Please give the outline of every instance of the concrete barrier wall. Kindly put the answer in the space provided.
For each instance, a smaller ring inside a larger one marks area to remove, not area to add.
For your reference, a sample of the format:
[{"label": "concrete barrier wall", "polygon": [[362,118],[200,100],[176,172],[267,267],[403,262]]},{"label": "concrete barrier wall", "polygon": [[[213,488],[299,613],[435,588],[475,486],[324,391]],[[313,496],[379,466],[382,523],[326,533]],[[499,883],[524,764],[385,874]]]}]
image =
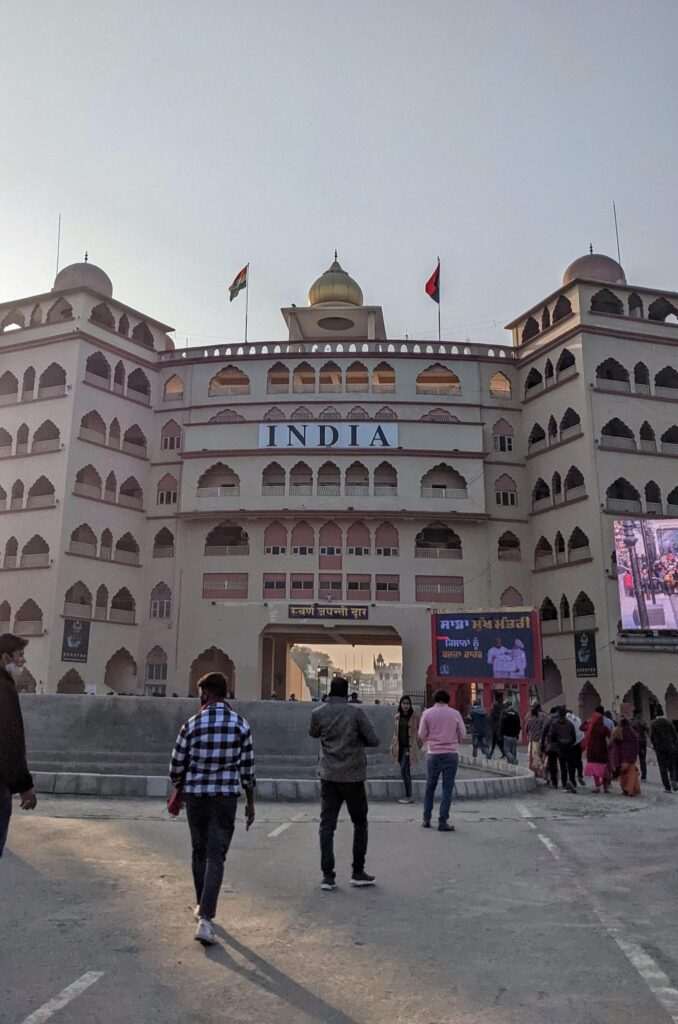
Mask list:
[{"label": "concrete barrier wall", "polygon": [[[139,753],[168,757],[181,724],[199,709],[198,700],[142,697],[112,697],[88,695],[22,694],[21,702],[26,730],[29,759],[44,752],[70,754],[94,754],[98,752]],[[256,756],[276,755],[293,757],[318,755],[318,742],[308,735],[309,716],[317,704],[271,701],[231,701],[231,706],[248,720],[252,729]],[[374,725],[381,742],[380,753],[389,753],[395,713],[393,708],[364,705],[364,710]]]}]

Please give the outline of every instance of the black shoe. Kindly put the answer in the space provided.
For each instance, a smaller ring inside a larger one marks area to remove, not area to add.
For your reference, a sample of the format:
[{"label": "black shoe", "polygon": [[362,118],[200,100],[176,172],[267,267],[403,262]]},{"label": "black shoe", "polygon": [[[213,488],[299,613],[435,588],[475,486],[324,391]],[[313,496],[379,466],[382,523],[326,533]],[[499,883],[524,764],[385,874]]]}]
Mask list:
[{"label": "black shoe", "polygon": [[578,781],[578,785],[583,787],[584,786],[586,785],[584,778],[580,778]]},{"label": "black shoe", "polygon": [[376,881],[375,876],[369,875],[364,870],[359,872],[353,872],[350,882],[351,885],[357,887],[365,887],[374,885]]},{"label": "black shoe", "polygon": [[423,821],[422,823],[422,827],[425,828],[431,828],[431,822],[429,821]]},{"label": "black shoe", "polygon": [[334,876],[324,876],[321,883],[321,889],[325,891],[333,891],[336,887],[336,882]]},{"label": "black shoe", "polygon": [[438,824],[438,832],[452,832],[456,830],[454,825],[448,823]]},{"label": "black shoe", "polygon": [[664,786],[665,792],[670,793],[672,792],[671,788],[669,787],[665,787]]}]

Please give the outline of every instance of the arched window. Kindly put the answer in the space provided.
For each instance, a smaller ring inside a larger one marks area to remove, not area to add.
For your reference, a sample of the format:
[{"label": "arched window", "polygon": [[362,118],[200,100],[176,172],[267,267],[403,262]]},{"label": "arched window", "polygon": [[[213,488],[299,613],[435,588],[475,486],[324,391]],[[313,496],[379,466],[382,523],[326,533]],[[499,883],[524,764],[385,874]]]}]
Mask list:
[{"label": "arched window", "polygon": [[369,472],[365,465],[359,461],[355,461],[346,469],[345,476],[345,486],[344,493],[348,496],[364,496],[369,495]]},{"label": "arched window", "polygon": [[145,321],[141,321],[133,328],[131,336],[133,340],[147,348],[153,349],[154,345],[154,339],[151,331]]},{"label": "arched window", "polygon": [[33,399],[33,394],[35,387],[36,376],[35,369],[31,366],[26,369],[23,376],[21,401],[29,401]]},{"label": "arched window", "polygon": [[131,623],[135,623],[135,601],[128,589],[124,586],[112,598],[109,617],[111,621]]},{"label": "arched window", "polygon": [[163,398],[165,402],[178,402],[182,400],[184,396],[184,385],[182,379],[175,374],[168,378],[163,387]]},{"label": "arched window", "polygon": [[292,554],[300,556],[306,556],[313,555],[315,551],[315,538],[313,529],[306,521],[302,521],[294,525],[291,535]]},{"label": "arched window", "polygon": [[579,414],[568,406],[560,422],[560,433],[561,441],[581,433],[581,422]]},{"label": "arched window", "polygon": [[655,321],[665,321],[670,316],[678,316],[678,309],[664,297],[660,297],[652,302],[648,308],[648,319]]},{"label": "arched window", "polygon": [[115,319],[110,309],[106,303],[102,302],[92,308],[90,315],[90,320],[94,323],[98,324],[112,330],[116,329]]},{"label": "arched window", "polygon": [[151,391],[149,381],[143,370],[137,368],[128,374],[127,383],[127,396],[144,404],[149,404]]},{"label": "arched window", "polygon": [[139,550],[139,545],[130,532],[127,532],[120,537],[115,546],[113,561],[129,565],[140,565]]},{"label": "arched window", "polygon": [[376,394],[391,393],[395,393],[396,387],[396,378],[394,369],[389,363],[382,361],[375,366],[372,372],[372,392]]},{"label": "arched window", "polygon": [[[165,684],[167,680],[167,672],[168,662],[167,655],[161,647],[156,644],[149,652],[146,657],[145,666],[145,679],[147,683]],[[147,687],[147,690],[152,693],[158,689],[155,687]],[[164,692],[164,686],[160,686],[160,693]]]},{"label": "arched window", "polygon": [[556,534],[554,544],[555,553],[557,562],[561,562],[565,560],[565,542],[562,534],[559,530]]},{"label": "arched window", "polygon": [[667,514],[675,516],[678,515],[678,487],[676,487],[667,495]]},{"label": "arched window", "polygon": [[243,371],[232,365],[228,365],[215,374],[209,382],[208,396],[235,395],[245,395],[250,393],[250,379]]},{"label": "arched window", "polygon": [[19,426],[17,433],[16,450],[16,455],[24,455],[28,453],[29,430],[27,423],[24,423]]},{"label": "arched window", "polygon": [[358,361],[354,361],[349,366],[346,372],[346,380],[345,389],[347,393],[364,393],[369,391],[369,380],[367,368],[364,364]]},{"label": "arched window", "polygon": [[565,295],[560,295],[553,309],[552,317],[552,321],[554,324],[568,316],[572,313],[572,307],[570,302]]},{"label": "arched window", "polygon": [[461,473],[446,463],[440,463],[422,476],[420,487],[420,497],[462,499],[467,497],[467,482]]},{"label": "arched window", "polygon": [[527,375],[525,382],[525,387],[524,391],[525,397],[528,397],[532,391],[543,386],[543,378],[541,373],[536,367],[532,367]]},{"label": "arched window", "polygon": [[337,409],[333,406],[328,406],[321,411],[318,417],[319,420],[330,421],[337,421],[341,419],[341,416]]},{"label": "arched window", "polygon": [[549,444],[554,443],[554,441],[558,435],[558,427],[554,416],[550,415],[548,423],[547,430],[549,440]]},{"label": "arched window", "polygon": [[102,498],[102,483],[101,478],[95,468],[90,463],[76,473],[74,492],[80,496],[98,498]]},{"label": "arched window", "polygon": [[285,495],[286,476],[285,469],[277,462],[272,462],[263,468],[262,477],[262,495],[270,496],[275,495]]},{"label": "arched window", "polygon": [[142,509],[143,507],[143,491],[135,477],[131,476],[121,484],[118,496],[118,504],[128,507]]},{"label": "arched window", "polygon": [[634,389],[637,394],[650,394],[650,380],[649,371],[646,365],[639,361],[634,368]]},{"label": "arched window", "polygon": [[40,636],[43,632],[43,614],[41,608],[34,600],[30,599],[23,603],[16,613],[14,623],[14,632],[21,636]]},{"label": "arched window", "polygon": [[397,495],[398,483],[398,478],[396,469],[391,463],[384,461],[377,466],[374,471],[374,495],[378,497],[392,496]]},{"label": "arched window", "polygon": [[49,565],[49,546],[42,536],[35,534],[22,548],[20,563],[20,568],[29,568],[40,567]]},{"label": "arched window", "polygon": [[107,587],[102,584],[97,589],[95,601],[94,616],[95,619],[105,621],[107,617],[109,593]]},{"label": "arched window", "polygon": [[415,536],[415,558],[462,558],[462,540],[452,528],[441,522],[437,521],[429,524]]},{"label": "arched window", "polygon": [[240,479],[237,473],[230,467],[222,462],[218,462],[212,466],[199,477],[197,487],[197,497],[239,496],[240,492]]},{"label": "arched window", "polygon": [[348,527],[346,540],[347,544],[347,551],[348,555],[357,556],[371,555],[371,541],[370,532],[365,523],[359,521],[353,523]]},{"label": "arched window", "polygon": [[496,371],[490,379],[489,388],[491,397],[502,399],[510,399],[512,396],[512,389],[510,380],[502,371]]},{"label": "arched window", "polygon": [[549,311],[546,305],[543,309],[541,317],[541,329],[542,331],[550,327],[551,323],[551,319]]},{"label": "arched window", "polygon": [[540,606],[540,620],[543,622],[557,622],[558,618],[558,614],[555,606],[549,597],[545,597]]},{"label": "arched window", "polygon": [[[333,557],[341,556],[342,552],[342,536],[341,531],[336,523],[331,521],[323,524],[320,529],[319,534],[320,556]],[[331,566],[322,566],[320,567],[333,567]]]},{"label": "arched window", "polygon": [[289,393],[289,370],[286,365],[279,361],[270,367],[267,373],[267,393],[272,394],[285,394]]},{"label": "arched window", "polygon": [[498,538],[497,556],[499,560],[521,561],[521,545],[518,537],[510,531],[506,531]]},{"label": "arched window", "polygon": [[125,385],[125,368],[123,362],[119,360],[115,367],[113,377],[113,391],[118,394],[123,394]]},{"label": "arched window", "polygon": [[518,607],[524,604],[523,596],[515,587],[510,586],[502,592],[500,599],[500,604],[504,607]]},{"label": "arched window", "polygon": [[97,351],[87,357],[85,371],[85,380],[100,387],[104,387],[110,390],[111,374],[111,369],[110,365],[102,353]]},{"label": "arched window", "polygon": [[340,367],[332,360],[322,365],[319,372],[319,393],[341,393],[342,389],[342,375]]},{"label": "arched window", "polygon": [[592,312],[621,315],[624,315],[624,309],[623,302],[612,292],[608,288],[603,288],[593,295],[590,308]]},{"label": "arched window", "polygon": [[14,309],[8,313],[0,322],[0,333],[4,333],[13,330],[20,329],[25,327],[25,318],[23,313],[19,309]]},{"label": "arched window", "polygon": [[4,428],[0,428],[0,457],[8,457],[12,455],[13,442],[11,434]]},{"label": "arched window", "polygon": [[552,493],[555,500],[560,497],[562,490],[562,481],[560,473],[557,471],[552,475],[551,487]]},{"label": "arched window", "polygon": [[546,446],[546,434],[542,426],[538,423],[534,423],[530,432],[528,439],[528,448],[531,450]]},{"label": "arched window", "polygon": [[111,530],[107,528],[102,531],[99,557],[103,560],[111,560],[112,556],[113,540]]},{"label": "arched window", "polygon": [[108,446],[115,449],[119,449],[121,444],[121,431],[119,421],[115,417],[110,424],[108,439]]},{"label": "arched window", "polygon": [[515,480],[507,474],[501,474],[494,482],[495,504],[502,507],[513,507],[517,506],[517,486]]},{"label": "arched window", "polygon": [[226,423],[244,422],[244,417],[235,410],[226,408],[221,410],[209,419],[210,423]]},{"label": "arched window", "polygon": [[628,370],[624,367],[616,360],[610,357],[596,367],[596,385],[600,390],[620,392],[626,393],[631,391]]},{"label": "arched window", "polygon": [[629,427],[618,418],[614,417],[601,428],[601,444],[603,447],[614,448],[622,450],[632,451],[636,451],[636,444],[633,432]]},{"label": "arched window", "polygon": [[572,608],[574,624],[575,628],[585,628],[595,626],[595,608],[591,599],[585,592],[581,591],[576,598]]},{"label": "arched window", "polygon": [[64,394],[66,389],[66,374],[64,368],[53,362],[41,373],[38,382],[37,398],[41,399],[59,396]]},{"label": "arched window", "polygon": [[316,389],[315,371],[309,363],[305,361],[294,368],[292,377],[293,383],[293,393],[314,393]]},{"label": "arched window", "polygon": [[18,401],[18,379],[9,371],[5,371],[0,377],[0,405],[7,405]]},{"label": "arched window", "polygon": [[544,369],[544,377],[545,387],[549,387],[553,383],[554,371],[552,362],[549,357],[546,361]]},{"label": "arched window", "polygon": [[205,556],[241,556],[249,554],[249,539],[248,535],[239,524],[230,520],[225,520],[211,530],[206,537],[204,551]]},{"label": "arched window", "polygon": [[377,556],[397,556],[399,553],[399,537],[397,529],[390,522],[384,522],[378,526],[375,532],[375,552]]},{"label": "arched window", "polygon": [[459,422],[459,419],[447,410],[438,408],[431,409],[420,417],[420,421],[433,422]]},{"label": "arched window", "polygon": [[24,492],[24,485],[22,480],[18,479],[13,484],[11,490],[10,510],[19,510],[23,508]]},{"label": "arched window", "polygon": [[264,420],[269,421],[284,421],[285,419],[284,413],[278,407],[274,406],[268,410],[264,413]]},{"label": "arched window", "polygon": [[107,476],[104,487],[104,500],[111,502],[115,502],[117,497],[117,479],[115,474],[112,470]]},{"label": "arched window", "polygon": [[62,297],[55,302],[48,311],[46,319],[46,323],[58,323],[68,319],[72,319],[73,315],[72,308],[66,300]]},{"label": "arched window", "polygon": [[11,606],[7,600],[3,600],[0,604],[0,630],[2,633],[6,633],[10,631],[11,614]]},{"label": "arched window", "polygon": [[678,426],[673,425],[662,434],[660,441],[660,450],[665,453],[674,455],[678,453]]},{"label": "arched window", "polygon": [[266,526],[264,533],[264,546],[265,554],[270,555],[285,555],[287,552],[287,531],[284,525],[276,521]]},{"label": "arched window", "polygon": [[643,318],[643,303],[641,297],[635,292],[628,295],[628,313],[630,317]]},{"label": "arched window", "polygon": [[[133,694],[137,688],[137,666],[130,653],[125,648],[121,648],[107,661],[104,672],[104,686],[109,690],[119,694]],[[127,619],[122,620],[115,615],[111,609],[110,621],[127,621]]]},{"label": "arched window", "polygon": [[64,609],[63,614],[70,617],[79,618],[91,618],[93,601],[91,591],[82,581],[78,581],[67,590],[64,597]]},{"label": "arched window", "polygon": [[678,386],[678,371],[672,366],[668,366],[659,371],[655,376],[655,394],[659,397],[675,399]]},{"label": "arched window", "polygon": [[327,496],[338,496],[341,491],[341,477],[339,469],[336,464],[330,461],[325,461],[318,470],[317,485],[317,494]]},{"label": "arched window", "polygon": [[641,426],[639,434],[640,438],[640,447],[641,451],[656,451],[656,440],[654,431],[650,424],[645,420]]},{"label": "arched window", "polygon": [[82,524],[73,531],[70,536],[69,552],[72,554],[83,555],[90,557],[96,557],[97,551],[97,540],[96,535],[92,529],[88,524]]},{"label": "arched window", "polygon": [[590,551],[589,538],[579,527],[575,527],[570,536],[567,543],[568,557],[569,561],[574,561],[584,559],[590,557]]},{"label": "arched window", "polygon": [[397,416],[393,409],[387,406],[382,406],[375,414],[374,419],[378,421],[392,421],[397,420]]},{"label": "arched window", "polygon": [[575,499],[581,496],[585,493],[585,480],[580,470],[576,466],[571,466],[564,480],[564,496],[566,501]]},{"label": "arched window", "polygon": [[568,630],[570,626],[570,605],[565,594],[562,594],[560,602],[560,613],[561,627]]},{"label": "arched window", "polygon": [[662,504],[661,491],[659,485],[654,481],[649,481],[645,487],[645,491],[646,509],[648,513],[650,512],[662,514]]},{"label": "arched window", "polygon": [[130,328],[128,316],[124,313],[120,317],[118,324],[118,333],[128,338]]},{"label": "arched window", "polygon": [[308,407],[304,406],[299,406],[290,414],[290,420],[304,422],[312,421],[314,419],[314,415]]},{"label": "arched window", "polygon": [[312,494],[313,490],[313,475],[309,466],[303,462],[298,462],[292,468],[290,472],[290,495],[301,495],[308,496]]},{"label": "arched window", "polygon": [[106,426],[104,421],[100,414],[95,410],[91,410],[81,418],[80,425],[79,435],[82,439],[104,445],[106,444]]},{"label": "arched window", "polygon": [[175,551],[175,539],[173,533],[166,527],[164,527],[155,534],[153,545],[153,558],[164,557],[174,557]]},{"label": "arched window", "polygon": [[416,390],[418,394],[441,395],[461,395],[461,383],[458,376],[450,369],[437,362],[418,374],[416,381]]},{"label": "arched window", "polygon": [[161,432],[161,450],[181,450],[182,435],[181,426],[174,420],[172,419],[163,425]]},{"label": "arched window", "polygon": [[346,415],[346,419],[350,421],[358,421],[368,420],[369,418],[367,411],[362,406],[353,406]]},{"label": "arched window", "polygon": [[536,336],[540,333],[540,327],[538,321],[531,315],[525,322],[521,334],[521,341],[524,343]]},{"label": "arched window", "polygon": [[18,540],[13,536],[8,539],[5,546],[3,567],[6,569],[12,568],[16,568],[18,552]]},{"label": "arched window", "polygon": [[122,442],[122,451],[138,456],[145,457],[147,452],[147,442],[145,436],[139,425],[135,424],[125,431]]},{"label": "arched window", "polygon": [[607,502],[606,505],[608,511],[619,512],[642,512],[641,504],[639,492],[624,478],[618,478],[607,488],[606,493]]},{"label": "arched window", "polygon": [[492,426],[493,450],[507,452],[513,451],[514,443],[514,429],[512,425],[504,419],[500,419]]},{"label": "arched window", "polygon": [[169,619],[171,615],[172,591],[166,583],[160,582],[151,590],[149,617],[153,619]]},{"label": "arched window", "polygon": [[551,493],[549,485],[541,477],[537,479],[532,491],[532,501],[533,509],[542,507],[551,502]]}]

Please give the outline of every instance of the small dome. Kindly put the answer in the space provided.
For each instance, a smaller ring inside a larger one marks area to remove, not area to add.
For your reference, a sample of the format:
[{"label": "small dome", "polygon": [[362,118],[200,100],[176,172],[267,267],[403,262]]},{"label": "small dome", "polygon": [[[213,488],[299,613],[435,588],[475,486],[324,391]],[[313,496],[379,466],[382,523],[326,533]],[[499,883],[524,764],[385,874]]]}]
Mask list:
[{"label": "small dome", "polygon": [[81,288],[86,287],[108,298],[113,296],[113,288],[111,280],[103,270],[88,261],[70,265],[62,269],[56,276],[52,291]]},{"label": "small dome", "polygon": [[626,284],[626,277],[623,269],[617,261],[605,255],[591,252],[577,259],[568,266],[563,275],[563,285],[567,285],[577,278],[611,284]]},{"label": "small dome", "polygon": [[330,268],[315,281],[308,292],[308,306],[346,306],[363,306],[363,294],[359,285],[340,266],[335,254],[335,259]]}]

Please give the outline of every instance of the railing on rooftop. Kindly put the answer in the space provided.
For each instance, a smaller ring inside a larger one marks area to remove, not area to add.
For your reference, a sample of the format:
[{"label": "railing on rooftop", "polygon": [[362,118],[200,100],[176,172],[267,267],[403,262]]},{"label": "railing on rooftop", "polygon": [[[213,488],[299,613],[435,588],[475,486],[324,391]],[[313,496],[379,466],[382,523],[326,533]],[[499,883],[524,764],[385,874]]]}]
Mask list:
[{"label": "railing on rooftop", "polygon": [[[348,357],[356,355],[386,356],[391,355],[419,355],[423,357],[441,356],[446,358],[487,356],[512,360],[517,358],[518,351],[508,347],[490,348],[486,345],[445,342],[427,342],[407,340],[398,341],[376,340],[363,342],[331,341],[306,341],[300,342],[293,341],[275,342],[256,342],[245,345],[230,344],[195,347],[158,353],[159,362],[166,363],[205,359],[227,359],[278,355],[331,354]],[[368,390],[359,384],[348,386],[349,391]]]}]

